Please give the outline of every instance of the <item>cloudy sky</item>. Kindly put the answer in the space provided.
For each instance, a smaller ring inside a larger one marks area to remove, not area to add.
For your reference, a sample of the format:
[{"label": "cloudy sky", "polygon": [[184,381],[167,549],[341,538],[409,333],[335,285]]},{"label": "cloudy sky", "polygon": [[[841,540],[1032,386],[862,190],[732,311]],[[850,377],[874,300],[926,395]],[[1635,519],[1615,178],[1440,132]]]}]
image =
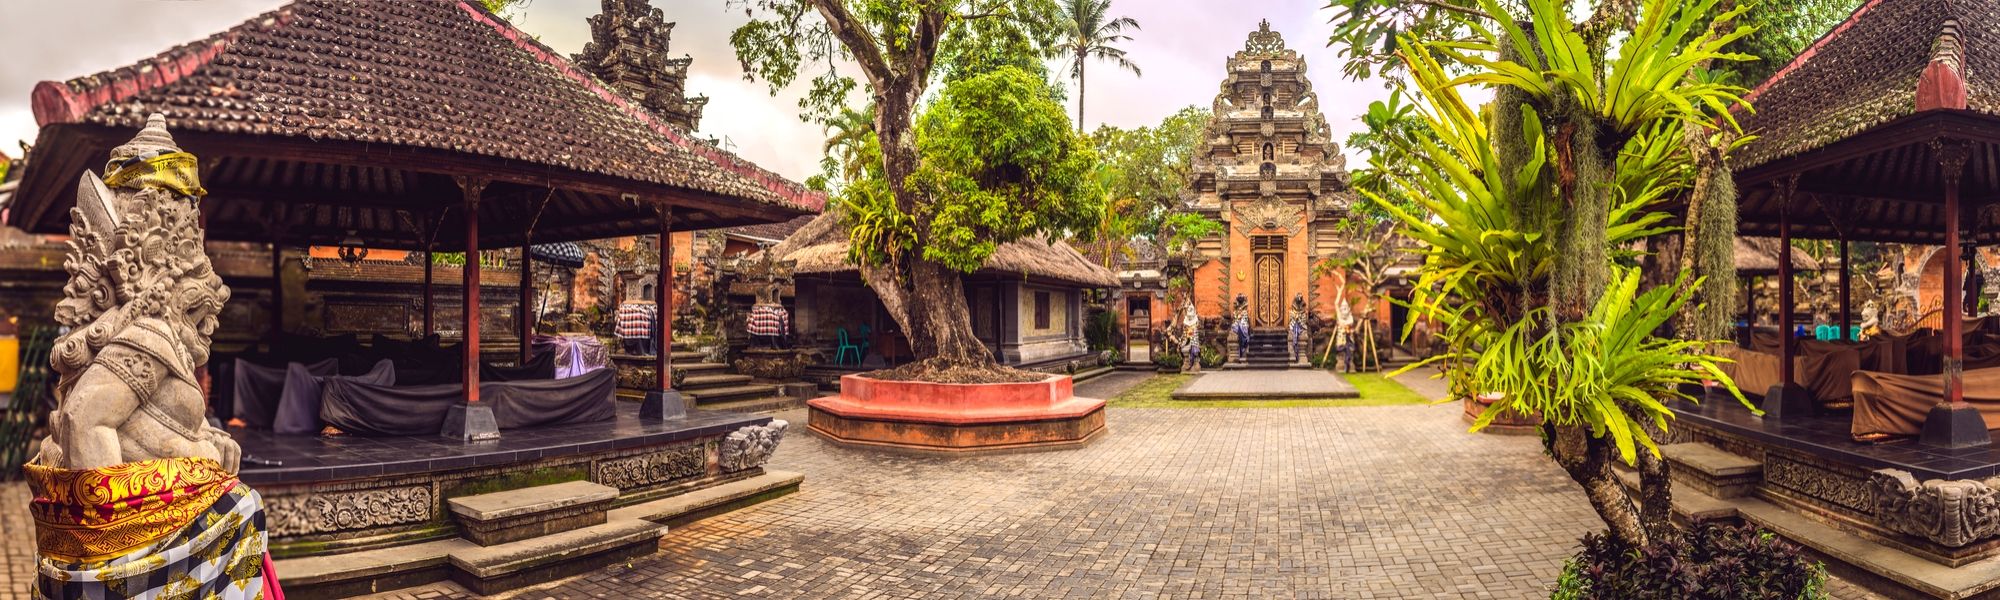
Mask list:
[{"label": "cloudy sky", "polygon": [[[1085,117],[1090,129],[1100,124],[1128,127],[1152,124],[1186,105],[1208,106],[1217,92],[1226,58],[1240,48],[1260,19],[1267,19],[1304,58],[1337,141],[1360,126],[1356,118],[1370,102],[1387,95],[1379,81],[1344,81],[1335,52],[1324,45],[1329,29],[1323,0],[1124,0],[1113,5],[1113,13],[1135,17],[1143,26],[1124,47],[1145,73],[1141,78],[1102,63],[1091,64]],[[282,4],[282,0],[0,0],[0,95],[0,153],[18,155],[14,139],[33,140],[37,128],[29,108],[29,92],[38,81],[68,79],[126,65],[176,45],[213,34]],[[724,139],[736,153],[798,180],[816,172],[823,132],[797,119],[796,101],[804,86],[796,85],[773,97],[764,83],[746,81],[727,39],[731,31],[747,19],[740,7],[732,9],[729,0],[651,0],[678,24],[671,52],[694,57],[690,90],[711,97],[700,129],[702,134]],[[599,0],[534,0],[514,18],[517,24],[563,54],[578,52],[590,36],[585,18],[600,11]],[[1350,156],[1350,165],[1361,165],[1359,157]]]}]

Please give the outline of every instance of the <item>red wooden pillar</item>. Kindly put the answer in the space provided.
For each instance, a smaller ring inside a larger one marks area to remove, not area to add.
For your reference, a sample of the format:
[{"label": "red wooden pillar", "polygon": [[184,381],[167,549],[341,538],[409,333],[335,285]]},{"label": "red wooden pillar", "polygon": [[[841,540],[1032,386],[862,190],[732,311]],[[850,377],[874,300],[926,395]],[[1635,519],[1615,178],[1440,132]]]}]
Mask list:
[{"label": "red wooden pillar", "polygon": [[479,204],[486,181],[462,178],[459,182],[463,195],[465,228],[464,259],[461,294],[462,298],[463,364],[464,399],[470,404],[479,400],[479,369],[481,362],[480,338],[481,288],[481,268],[479,234]]},{"label": "red wooden pillar", "polygon": [[1943,393],[1937,406],[1933,407],[1924,424],[1921,437],[1924,444],[1948,447],[1967,447],[1991,444],[1991,437],[1979,412],[1963,400],[1963,327],[1962,280],[1964,269],[1960,255],[1961,204],[1960,181],[1964,167],[1970,156],[1970,145],[1961,141],[1940,139],[1931,142],[1931,149],[1941,168],[1944,185],[1944,270],[1943,335],[1946,346],[1943,361]]},{"label": "red wooden pillar", "polygon": [[430,247],[427,245],[422,252],[424,264],[423,275],[423,297],[422,332],[425,337],[435,333],[434,316],[435,299],[434,294],[434,271],[433,262],[434,258]]},{"label": "red wooden pillar", "polygon": [[463,196],[465,231],[462,295],[462,322],[464,337],[462,354],[464,402],[451,407],[441,430],[443,436],[469,442],[474,441],[497,440],[500,436],[491,404],[481,402],[479,393],[481,356],[480,341],[480,279],[481,271],[478,209],[487,180],[473,177],[455,177]]},{"label": "red wooden pillar", "polygon": [[656,372],[658,376],[658,388],[663,391],[672,390],[672,344],[671,340],[672,322],[675,313],[674,270],[672,259],[672,207],[663,207],[660,211],[660,225],[658,251],[659,268],[656,289],[656,305],[659,314],[655,320],[658,344],[656,351]]},{"label": "red wooden pillar", "polygon": [[659,260],[658,279],[655,286],[657,315],[654,321],[655,333],[658,342],[656,350],[656,370],[657,380],[654,391],[649,391],[640,408],[640,418],[645,419],[675,419],[685,417],[687,408],[680,393],[672,389],[672,347],[671,336],[675,297],[673,288],[674,266],[672,259],[672,236],[673,214],[670,206],[661,206],[658,213],[659,231],[658,248]]},{"label": "red wooden pillar", "polygon": [[1798,178],[1796,174],[1775,182],[1780,214],[1778,263],[1779,293],[1777,311],[1780,343],[1779,381],[1766,392],[1762,408],[1767,419],[1782,419],[1809,416],[1816,405],[1810,392],[1795,382],[1796,341],[1793,333],[1794,293],[1793,251],[1791,231],[1792,209]]},{"label": "red wooden pillar", "polygon": [[270,339],[274,345],[273,350],[277,350],[274,344],[283,337],[284,329],[284,308],[282,243],[274,236],[270,248],[271,314],[269,315]]},{"label": "red wooden pillar", "polygon": [[1839,243],[1839,259],[1841,266],[1838,278],[1840,313],[1840,339],[1852,341],[1856,338],[1851,334],[1852,318],[1850,302],[1851,298],[1851,270],[1849,250],[1849,242],[1844,236]]},{"label": "red wooden pillar", "polygon": [[533,280],[532,259],[530,246],[525,237],[520,251],[518,312],[519,320],[519,335],[520,339],[519,358],[521,364],[525,365],[531,357],[531,343],[534,333],[536,319],[532,302]]},{"label": "red wooden pillar", "polygon": [[1778,323],[1781,342],[1780,383],[1791,382],[1795,379],[1794,357],[1795,353],[1794,326],[1793,319],[1795,307],[1793,294],[1795,282],[1792,266],[1792,256],[1790,207],[1791,193],[1788,189],[1784,195],[1784,203],[1780,208],[1780,250],[1777,262],[1780,281],[1778,304]]}]

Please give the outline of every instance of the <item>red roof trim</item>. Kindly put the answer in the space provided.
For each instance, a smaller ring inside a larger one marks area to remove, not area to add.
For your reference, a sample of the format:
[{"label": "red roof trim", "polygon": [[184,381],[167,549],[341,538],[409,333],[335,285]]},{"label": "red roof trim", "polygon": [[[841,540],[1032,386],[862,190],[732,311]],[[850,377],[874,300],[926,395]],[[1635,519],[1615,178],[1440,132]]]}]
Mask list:
[{"label": "red roof trim", "polygon": [[668,139],[724,169],[758,182],[777,195],[805,208],[815,211],[823,210],[826,198],[824,193],[806,190],[797,184],[741,158],[723,152],[708,144],[693,140],[655,118],[647,111],[634,105],[622,95],[604,88],[595,78],[577,71],[569,60],[558,55],[504,20],[494,18],[491,14],[465,0],[459,0],[458,5],[474,19],[488,25],[519,48],[616,106]]},{"label": "red roof trim", "polygon": [[[38,126],[77,122],[97,107],[130,99],[146,91],[166,86],[186,77],[209,63],[226,50],[238,37],[238,28],[232,28],[222,33],[169,50],[137,64],[106,73],[111,80],[79,93],[64,82],[44,81],[37,84],[31,94],[31,109]],[[255,26],[276,28],[288,25],[292,17],[290,11],[281,9],[251,22]]]},{"label": "red roof trim", "polygon": [[1744,96],[1745,102],[1752,102],[1765,91],[1794,71],[1815,55],[1818,50],[1847,30],[1866,13],[1883,1],[1881,0],[1869,0],[1857,9],[1839,25],[1821,37],[1811,46],[1790,61],[1782,68]]}]

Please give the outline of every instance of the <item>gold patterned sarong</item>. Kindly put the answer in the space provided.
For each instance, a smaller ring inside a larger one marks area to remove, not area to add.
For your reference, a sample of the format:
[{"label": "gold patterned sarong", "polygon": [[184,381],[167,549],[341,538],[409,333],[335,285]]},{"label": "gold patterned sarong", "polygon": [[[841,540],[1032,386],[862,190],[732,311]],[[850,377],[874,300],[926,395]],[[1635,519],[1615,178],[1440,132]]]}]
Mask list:
[{"label": "gold patterned sarong", "polygon": [[122,166],[105,177],[104,181],[107,186],[140,189],[148,187],[161,187],[172,191],[184,198],[199,198],[207,194],[199,182],[197,160],[194,155],[186,152],[174,152],[140,160]]},{"label": "gold patterned sarong", "polygon": [[212,459],[172,458],[136,462],[89,470],[66,470],[31,464],[25,466],[33,498],[30,508],[36,527],[40,556],[36,589],[38,598],[58,599],[85,598],[254,599],[283,596],[267,591],[266,537],[260,498]]}]

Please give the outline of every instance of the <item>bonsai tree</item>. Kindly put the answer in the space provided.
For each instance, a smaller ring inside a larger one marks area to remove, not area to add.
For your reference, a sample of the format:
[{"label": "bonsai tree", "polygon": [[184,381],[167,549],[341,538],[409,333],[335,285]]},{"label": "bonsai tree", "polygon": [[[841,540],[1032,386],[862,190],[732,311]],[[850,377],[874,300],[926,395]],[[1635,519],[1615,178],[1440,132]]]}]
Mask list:
[{"label": "bonsai tree", "polygon": [[858,152],[877,155],[836,193],[833,207],[849,230],[853,261],[860,265],[863,277],[909,340],[916,362],[882,376],[947,381],[1019,380],[1029,376],[1000,369],[986,346],[974,336],[961,274],[978,269],[1000,244],[1032,236],[1089,236],[1097,222],[1099,195],[1088,190],[1094,152],[1075,133],[1044,79],[1028,72],[1040,62],[1030,50],[1025,61],[995,61],[979,52],[956,52],[978,68],[951,68],[948,84],[928,108],[919,105],[938,73],[940,52],[965,43],[1001,50],[1033,48],[1019,41],[1048,39],[1055,6],[1046,0],[1019,2],[968,0],[911,3],[882,0],[753,0],[746,3],[753,20],[733,32],[732,41],[749,77],[766,79],[773,92],[793,82],[807,65],[827,65],[801,104],[807,119],[836,115],[857,83],[834,69],[836,59],[849,59],[859,70],[871,99],[873,144],[857,144]]}]

